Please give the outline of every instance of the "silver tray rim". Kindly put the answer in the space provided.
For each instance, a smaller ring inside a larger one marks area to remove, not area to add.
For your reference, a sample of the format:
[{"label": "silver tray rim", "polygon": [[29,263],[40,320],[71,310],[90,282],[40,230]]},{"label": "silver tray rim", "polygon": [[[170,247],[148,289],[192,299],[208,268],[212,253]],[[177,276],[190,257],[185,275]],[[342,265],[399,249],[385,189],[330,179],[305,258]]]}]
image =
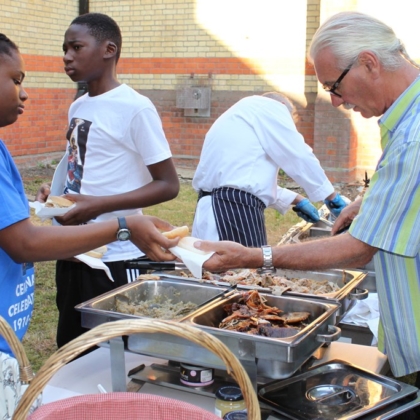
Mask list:
[{"label": "silver tray rim", "polygon": [[326,370],[329,366],[338,365],[348,367],[361,373],[365,376],[369,377],[381,383],[387,382],[401,389],[401,391],[384,399],[378,403],[363,410],[357,410],[351,414],[343,415],[335,420],[347,419],[345,420],[355,419],[385,407],[397,401],[418,393],[418,388],[391,378],[374,373],[358,366],[350,362],[338,359],[334,359],[310,368],[306,372],[281,380],[276,379],[260,388],[258,392],[258,397],[265,404],[269,406],[278,413],[289,416],[293,415],[289,411],[281,410],[278,405],[264,397],[264,394],[274,389],[279,389],[284,388],[299,381],[310,377],[317,373],[321,373]]},{"label": "silver tray rim", "polygon": [[[323,300],[290,296],[279,296],[268,293],[258,292],[262,295],[269,296],[277,300],[285,299],[289,301],[303,302],[306,304],[309,302],[318,307],[322,306],[324,312],[316,318],[307,326],[293,336],[284,338],[278,338],[250,335],[244,333],[222,329],[210,326],[198,324],[192,321],[193,318],[202,314],[210,311],[222,301],[226,301],[234,297],[239,296],[245,291],[238,290],[221,297],[218,297],[181,318],[170,321],[177,323],[187,323],[200,329],[205,330],[215,335],[231,337],[244,341],[250,340],[264,343],[277,343],[294,347],[311,334],[336,314],[341,306],[340,302],[333,300]],[[112,290],[106,293],[75,306],[75,309],[92,317],[106,317],[112,320],[132,318],[137,319],[151,319],[153,318],[136,315],[126,314],[119,312],[92,307],[99,301],[110,298],[129,289],[139,287],[139,285],[147,281],[161,281],[159,280],[139,280]],[[174,280],[174,284],[184,283],[188,285],[192,281],[169,278],[167,279],[165,274],[165,280]],[[202,286],[206,288],[216,288],[221,287],[216,285],[203,284]]]},{"label": "silver tray rim", "polygon": [[[366,271],[359,270],[337,269],[332,269],[319,271],[311,270],[313,271],[278,269],[281,271],[288,271],[296,273],[310,273],[319,274],[340,272],[340,273],[344,272],[353,276],[353,278],[346,283],[341,289],[334,294],[334,293],[329,294],[328,296],[305,293],[300,293],[287,291],[282,294],[285,296],[291,296],[304,297],[329,300],[338,300],[345,299],[351,291],[359,286],[368,274]],[[225,287],[229,287],[230,283],[219,281],[221,280],[206,280],[190,277],[179,276],[166,273],[163,271],[155,271],[153,274],[168,278],[187,280],[187,281],[213,284]],[[250,290],[258,290],[259,292],[273,294],[271,289],[256,285],[247,285],[237,284],[237,289]],[[217,277],[217,273],[213,275]]]},{"label": "silver tray rim", "polygon": [[[136,288],[142,283],[150,281],[158,282],[162,280],[162,278],[154,280],[150,279],[144,279],[135,281],[119,287],[75,306],[75,309],[83,313],[87,313],[99,316],[107,316],[111,318],[126,319],[153,319],[153,318],[136,315],[128,314],[110,310],[94,308],[93,305],[102,300],[104,300],[131,289]],[[213,288],[221,291],[226,290],[226,288],[213,284],[203,284],[203,286]],[[201,309],[201,306],[186,316],[173,321],[176,322],[180,322],[188,317],[192,314]],[[190,281],[181,281],[186,279],[182,277],[173,284],[180,284],[184,283],[187,285],[191,285]],[[218,301],[224,297],[215,297],[213,301]],[[172,278],[164,279],[167,280],[173,280]],[[207,304],[203,306],[204,308]]]},{"label": "silver tray rim", "polygon": [[[316,318],[308,325],[296,334],[290,337],[279,338],[267,337],[256,335],[251,335],[244,333],[230,330],[226,330],[206,325],[198,324],[193,322],[193,318],[209,312],[220,303],[220,300],[213,301],[191,313],[184,319],[182,321],[217,336],[236,337],[240,340],[244,341],[248,340],[258,342],[273,342],[286,344],[292,347],[298,346],[300,342],[310,335],[321,325],[325,323],[338,311],[341,306],[340,302],[332,301],[322,301],[315,299],[303,298],[292,296],[278,296],[259,292],[262,296],[266,295],[271,296],[276,299],[285,299],[289,301],[306,302],[311,302],[316,305],[324,307],[324,312]],[[239,290],[239,293],[229,296],[229,300],[241,294]]]}]

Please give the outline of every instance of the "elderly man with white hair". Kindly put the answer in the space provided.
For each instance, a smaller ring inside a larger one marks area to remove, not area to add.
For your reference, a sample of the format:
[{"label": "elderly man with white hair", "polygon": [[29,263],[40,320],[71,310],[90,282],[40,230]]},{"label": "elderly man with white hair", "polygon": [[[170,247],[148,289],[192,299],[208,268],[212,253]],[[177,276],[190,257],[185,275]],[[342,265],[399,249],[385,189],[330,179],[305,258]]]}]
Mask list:
[{"label": "elderly man with white hair", "polygon": [[[272,263],[275,267],[304,270],[359,267],[374,259],[381,320],[379,335],[379,348],[387,354],[393,374],[398,377],[420,370],[420,197],[420,67],[410,59],[403,45],[390,27],[373,17],[357,12],[343,12],[331,17],[316,31],[311,44],[309,54],[318,78],[325,90],[331,94],[331,102],[334,107],[342,106],[360,113],[364,118],[380,117],[381,144],[383,151],[371,180],[369,189],[362,200],[354,202],[344,209],[334,225],[333,234],[343,227],[351,224],[348,233],[311,242],[274,247],[272,251]],[[203,242],[194,245],[204,250],[213,250],[217,252],[204,266],[210,270],[223,270],[235,267],[261,267],[265,261],[260,248],[244,248],[230,242],[211,243]]]}]

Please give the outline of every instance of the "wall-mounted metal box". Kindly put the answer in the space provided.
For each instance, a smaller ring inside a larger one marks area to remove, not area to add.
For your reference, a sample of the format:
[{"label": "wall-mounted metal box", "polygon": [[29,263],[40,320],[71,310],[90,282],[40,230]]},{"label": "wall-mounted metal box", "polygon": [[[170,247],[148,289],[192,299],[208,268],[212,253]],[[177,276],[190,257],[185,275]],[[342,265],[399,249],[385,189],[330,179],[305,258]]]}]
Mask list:
[{"label": "wall-mounted metal box", "polygon": [[210,87],[211,79],[209,78],[200,78],[188,77],[190,78],[185,78],[177,85],[176,92],[176,108],[184,108],[184,116],[209,117],[211,108],[211,85]]}]

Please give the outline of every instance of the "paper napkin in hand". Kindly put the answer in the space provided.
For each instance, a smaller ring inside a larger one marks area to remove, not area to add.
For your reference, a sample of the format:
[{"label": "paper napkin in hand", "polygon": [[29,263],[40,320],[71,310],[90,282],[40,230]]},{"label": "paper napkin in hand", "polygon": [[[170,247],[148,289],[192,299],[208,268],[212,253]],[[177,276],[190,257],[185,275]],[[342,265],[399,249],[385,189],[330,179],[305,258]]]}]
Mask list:
[{"label": "paper napkin in hand", "polygon": [[215,252],[211,252],[204,254],[198,254],[194,252],[185,249],[178,246],[173,247],[169,250],[182,261],[191,272],[195,278],[202,279],[202,267],[205,261],[207,261]]},{"label": "paper napkin in hand", "polygon": [[81,254],[74,257],[78,259],[89,266],[94,269],[100,269],[104,270],[111,281],[114,282],[112,275],[108,267],[103,262],[100,258],[97,258],[91,257],[85,254]]},{"label": "paper napkin in hand", "polygon": [[29,202],[29,206],[35,210],[35,215],[37,216],[43,221],[47,219],[56,217],[57,216],[61,216],[67,213],[70,209],[74,208],[75,204],[71,206],[67,207],[55,208],[57,207],[45,207],[45,203],[37,202],[39,201],[35,201],[33,202]]}]

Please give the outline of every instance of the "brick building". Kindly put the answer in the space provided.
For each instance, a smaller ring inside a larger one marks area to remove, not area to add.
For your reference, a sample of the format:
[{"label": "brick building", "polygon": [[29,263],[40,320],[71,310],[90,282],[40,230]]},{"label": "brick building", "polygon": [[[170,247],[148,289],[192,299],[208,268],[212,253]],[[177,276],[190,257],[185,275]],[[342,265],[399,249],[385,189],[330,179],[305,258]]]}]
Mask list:
[{"label": "brick building", "polygon": [[59,158],[66,147],[65,136],[68,108],[75,96],[77,86],[63,73],[62,44],[64,32],[81,9],[109,14],[119,23],[123,34],[123,51],[118,67],[119,79],[150,98],[157,107],[177,165],[193,169],[197,164],[205,134],[214,120],[231,105],[244,96],[275,90],[286,93],[296,105],[299,117],[298,128],[314,151],[332,182],[346,182],[362,179],[365,170],[371,173],[379,156],[379,132],[375,119],[365,120],[357,114],[332,107],[329,98],[318,85],[313,69],[306,61],[306,51],[313,33],[326,17],[343,10],[357,10],[372,14],[390,24],[404,41],[413,59],[420,58],[420,47],[415,42],[415,13],[407,13],[412,5],[408,0],[400,0],[398,9],[406,13],[395,13],[395,3],[387,0],[301,0],[121,0],[117,2],[102,0],[30,0],[22,1],[2,0],[0,4],[1,32],[5,33],[19,45],[26,64],[25,87],[29,95],[24,115],[12,126],[2,129],[0,133],[18,164],[34,164]]}]

